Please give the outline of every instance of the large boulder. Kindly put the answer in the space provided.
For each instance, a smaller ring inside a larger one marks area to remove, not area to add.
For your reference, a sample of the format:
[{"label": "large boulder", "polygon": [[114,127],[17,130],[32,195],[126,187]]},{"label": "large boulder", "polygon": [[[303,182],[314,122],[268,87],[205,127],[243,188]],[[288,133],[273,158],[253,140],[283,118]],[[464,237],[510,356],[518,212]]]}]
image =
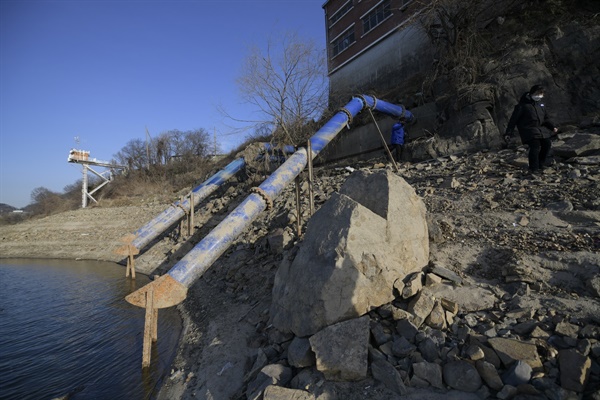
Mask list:
[{"label": "large boulder", "polygon": [[275,277],[271,310],[271,323],[278,329],[302,337],[311,335],[325,327],[335,323],[357,317],[394,299],[393,289],[395,281],[404,279],[410,273],[422,270],[428,263],[429,247],[424,205],[411,186],[398,176],[388,171],[382,171],[372,174],[361,171],[350,176],[338,194],[334,194],[315,214],[310,221],[301,247],[292,263],[283,261]]}]

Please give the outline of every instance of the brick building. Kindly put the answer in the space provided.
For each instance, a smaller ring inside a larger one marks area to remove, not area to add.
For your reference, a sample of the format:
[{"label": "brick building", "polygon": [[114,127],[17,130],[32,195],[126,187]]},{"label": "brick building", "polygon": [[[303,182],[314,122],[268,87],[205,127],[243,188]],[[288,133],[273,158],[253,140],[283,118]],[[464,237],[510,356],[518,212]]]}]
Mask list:
[{"label": "brick building", "polygon": [[380,95],[392,89],[419,72],[423,62],[431,62],[429,52],[422,50],[429,45],[426,35],[419,27],[414,18],[422,6],[423,0],[328,0],[323,5],[326,19],[328,71],[330,82],[330,101],[333,105],[355,93],[375,93]]}]

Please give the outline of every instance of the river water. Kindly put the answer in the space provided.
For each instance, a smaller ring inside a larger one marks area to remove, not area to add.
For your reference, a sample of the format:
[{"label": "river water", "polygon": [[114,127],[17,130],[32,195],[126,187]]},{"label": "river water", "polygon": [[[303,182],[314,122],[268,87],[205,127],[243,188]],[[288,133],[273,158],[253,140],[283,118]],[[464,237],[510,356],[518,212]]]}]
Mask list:
[{"label": "river water", "polygon": [[151,368],[142,370],[141,365],[144,319],[144,309],[130,305],[123,299],[126,295],[149,282],[148,277],[138,274],[135,281],[125,278],[125,268],[114,263],[86,261],[45,260],[0,260],[0,399],[51,399],[68,395],[70,399],[147,399],[155,397],[174,357],[182,323],[175,307],[159,310],[158,329],[158,341],[153,347]]}]

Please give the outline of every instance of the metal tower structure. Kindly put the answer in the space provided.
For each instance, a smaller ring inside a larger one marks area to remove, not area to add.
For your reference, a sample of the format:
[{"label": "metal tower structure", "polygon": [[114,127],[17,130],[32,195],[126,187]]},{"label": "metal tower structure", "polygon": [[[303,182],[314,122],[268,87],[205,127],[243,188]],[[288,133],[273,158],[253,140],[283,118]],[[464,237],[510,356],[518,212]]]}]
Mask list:
[{"label": "metal tower structure", "polygon": [[[90,151],[71,149],[68,158],[68,162],[73,163],[81,164],[83,168],[82,189],[82,209],[88,206],[88,198],[97,204],[97,200],[93,197],[93,194],[112,181],[116,173],[127,168],[126,166],[119,165],[111,162],[94,159],[89,158]],[[102,182],[92,191],[88,193],[88,170],[100,178]],[[99,172],[93,169],[91,166],[102,167],[106,168],[106,170]]]}]

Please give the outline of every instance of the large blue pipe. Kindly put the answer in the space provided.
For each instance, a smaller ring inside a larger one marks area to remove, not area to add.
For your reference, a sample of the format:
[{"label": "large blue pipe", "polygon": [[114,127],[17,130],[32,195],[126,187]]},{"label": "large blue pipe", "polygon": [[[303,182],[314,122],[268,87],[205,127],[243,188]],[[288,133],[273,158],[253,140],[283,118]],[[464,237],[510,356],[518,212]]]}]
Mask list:
[{"label": "large blue pipe", "polygon": [[[182,201],[177,201],[171,205],[160,214],[133,233],[135,237],[131,243],[136,249],[141,250],[161,234],[167,230],[185,216],[190,210],[190,199],[187,198]],[[194,197],[194,206],[197,206],[202,201],[212,194],[220,186],[241,170],[245,166],[245,162],[244,158],[237,158],[220,171],[192,190]],[[269,143],[263,143],[264,150],[268,153],[272,153],[280,148]],[[294,153],[295,149],[293,146],[285,145],[280,150],[288,154]]]},{"label": "large blue pipe", "polygon": [[[160,214],[141,228],[134,232],[135,237],[132,243],[139,251],[149,244],[153,240],[168,229],[186,215],[190,208],[190,199],[187,198],[182,201],[178,201],[172,204]],[[238,158],[233,161],[222,170],[218,172],[193,190],[194,198],[194,206],[196,206],[203,200],[216,190],[218,187],[229,179],[244,167],[245,163],[244,158]]]},{"label": "large blue pipe", "polygon": [[[307,164],[307,149],[300,149],[295,153],[283,164],[218,225],[166,274],[182,285],[188,288],[219,258],[231,244],[252,222],[282,190],[300,174]],[[412,120],[412,114],[403,107],[378,100],[373,97],[364,95],[353,98],[344,108],[339,111],[318,131],[310,139],[313,159],[325,147],[365,106],[395,117],[403,116]]]}]

